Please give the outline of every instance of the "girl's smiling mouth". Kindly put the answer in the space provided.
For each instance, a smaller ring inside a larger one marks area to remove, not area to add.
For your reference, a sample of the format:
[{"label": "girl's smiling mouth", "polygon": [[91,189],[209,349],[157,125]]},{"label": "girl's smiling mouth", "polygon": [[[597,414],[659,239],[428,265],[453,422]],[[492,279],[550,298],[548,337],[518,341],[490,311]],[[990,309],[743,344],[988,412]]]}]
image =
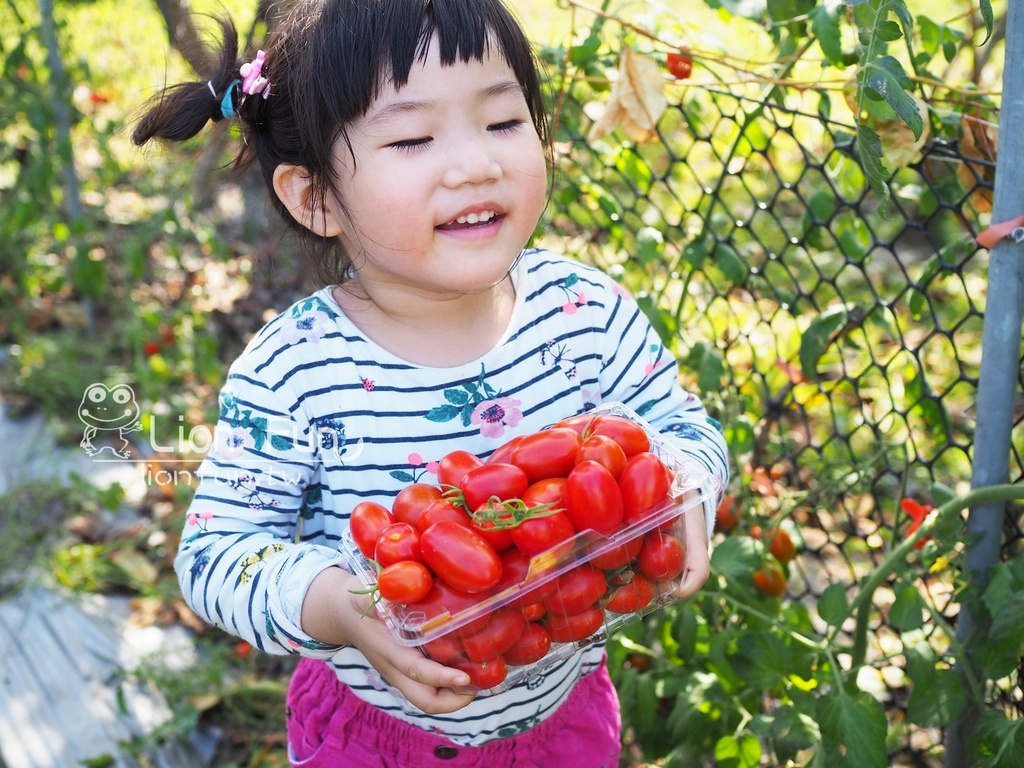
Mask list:
[{"label": "girl's smiling mouth", "polygon": [[490,209],[476,211],[463,214],[449,222],[438,226],[437,229],[444,230],[456,230],[474,228],[480,228],[495,223],[502,218],[502,214]]}]

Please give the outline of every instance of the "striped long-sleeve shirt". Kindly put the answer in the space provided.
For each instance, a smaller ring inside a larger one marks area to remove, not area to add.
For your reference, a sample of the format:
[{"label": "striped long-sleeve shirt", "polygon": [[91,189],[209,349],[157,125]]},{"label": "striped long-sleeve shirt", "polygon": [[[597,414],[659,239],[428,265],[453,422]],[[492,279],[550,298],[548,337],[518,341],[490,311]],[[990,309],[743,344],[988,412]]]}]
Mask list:
[{"label": "striped long-sleeve shirt", "polygon": [[576,680],[600,663],[604,647],[595,644],[498,695],[477,697],[469,706],[449,715],[425,715],[382,679],[357,649],[328,646],[303,633],[299,620],[303,598],[312,579],[326,567],[344,564],[338,547],[353,506],[366,499],[388,505],[405,484],[436,481],[436,462],[451,450],[464,449],[484,457],[515,435],[527,434],[603,402],[620,401],[639,413],[724,485],[728,472],[724,439],[698,399],[680,388],[677,365],[631,296],[602,272],[543,250],[525,251],[512,273],[517,303],[504,338],[478,360],[456,367],[432,368],[403,361],[369,340],[342,314],[328,287],[299,302],[264,326],[233,365],[222,391],[214,444],[200,471],[201,479],[188,515],[176,564],[184,597],[200,616],[268,652],[301,654],[330,660],[341,680],[359,697],[399,718],[462,744],[473,745],[512,735],[539,723],[565,699]]}]

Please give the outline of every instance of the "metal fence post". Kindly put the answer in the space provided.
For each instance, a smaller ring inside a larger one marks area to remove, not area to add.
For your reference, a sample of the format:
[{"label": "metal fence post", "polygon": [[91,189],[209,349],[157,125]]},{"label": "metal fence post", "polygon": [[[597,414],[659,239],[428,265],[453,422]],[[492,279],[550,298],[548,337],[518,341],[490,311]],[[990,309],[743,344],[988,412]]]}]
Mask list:
[{"label": "metal fence post", "polygon": [[[1021,328],[1024,317],[1024,245],[1006,237],[993,247],[990,254],[987,297],[985,308],[971,487],[977,488],[1008,482],[1012,432],[1021,361]],[[1004,222],[1024,214],[1024,188],[1018,176],[1024,157],[1024,91],[1019,84],[1024,73],[1024,4],[1017,2],[1007,3],[1007,27],[1001,113],[992,223]],[[1005,509],[1005,503],[989,503],[971,509],[967,520],[966,579],[977,588],[987,582],[989,568],[1000,560]],[[970,745],[974,725],[981,712],[981,703],[968,698],[964,714],[951,726],[947,741],[946,768],[966,768],[970,763]],[[962,674],[974,668],[972,638],[986,629],[965,603],[958,616],[957,637],[965,649],[964,657],[957,660]]]}]

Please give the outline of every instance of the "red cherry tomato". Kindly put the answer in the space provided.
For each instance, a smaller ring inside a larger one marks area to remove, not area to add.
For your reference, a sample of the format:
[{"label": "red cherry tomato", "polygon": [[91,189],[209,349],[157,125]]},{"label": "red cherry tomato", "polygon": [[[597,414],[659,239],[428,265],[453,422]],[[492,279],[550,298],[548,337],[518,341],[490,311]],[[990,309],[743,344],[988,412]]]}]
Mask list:
[{"label": "red cherry tomato", "polygon": [[540,602],[547,596],[553,593],[556,588],[556,581],[553,579],[535,586],[527,586],[527,580],[531,563],[531,556],[514,547],[500,553],[502,572],[499,581],[494,588],[495,595],[511,587],[516,587],[520,590],[518,596],[508,604],[515,606],[524,606]]},{"label": "red cherry tomato", "polygon": [[525,617],[531,622],[539,620],[546,614],[546,610],[542,602],[536,602],[523,606],[522,610]]},{"label": "red cherry tomato", "polygon": [[682,573],[685,563],[685,547],[676,537],[656,529],[646,535],[642,546],[636,558],[637,566],[642,574],[655,581],[673,579]]},{"label": "red cherry tomato", "polygon": [[526,471],[530,483],[549,477],[566,477],[576,464],[576,453],[581,443],[580,434],[572,429],[554,427],[525,436],[515,447],[510,462]]},{"label": "red cherry tomato", "polygon": [[486,459],[485,463],[489,464],[504,463],[511,463],[511,459],[516,446],[523,440],[525,436],[521,435],[512,438],[508,441],[500,446]]},{"label": "red cherry tomato", "polygon": [[730,494],[723,495],[723,499],[716,512],[716,529],[722,532],[728,532],[735,528],[742,516],[742,507],[736,501],[734,494]]},{"label": "red cherry tomato", "polygon": [[530,621],[526,626],[516,643],[504,653],[507,664],[515,666],[523,666],[535,663],[546,656],[551,646],[551,637],[541,624]]},{"label": "red cherry tomato", "polygon": [[619,489],[619,485],[606,468],[597,462],[588,460],[576,465],[568,476],[564,501],[567,514],[577,532],[592,529],[600,533],[611,533],[622,523],[624,512],[622,495]]},{"label": "red cherry tomato", "polygon": [[766,561],[760,569],[754,571],[752,575],[757,588],[770,597],[780,597],[785,592],[787,584],[787,579],[783,571],[777,563],[770,561]]},{"label": "red cherry tomato", "polygon": [[519,607],[503,606],[492,613],[487,623],[482,627],[470,633],[461,632],[461,642],[467,657],[475,661],[484,661],[502,655],[517,642],[526,626],[526,620]]},{"label": "red cherry tomato", "polygon": [[373,558],[382,568],[396,562],[409,560],[422,562],[420,535],[416,528],[406,522],[396,522],[384,528],[375,545]]},{"label": "red cherry tomato", "polygon": [[389,510],[381,504],[371,501],[364,501],[357,504],[352,510],[349,522],[351,533],[354,541],[361,553],[368,559],[374,559],[374,550],[377,540],[384,529],[395,521]]},{"label": "red cherry tomato", "polygon": [[504,658],[500,656],[496,658],[484,661],[476,661],[466,658],[461,658],[453,662],[451,666],[466,672],[470,677],[472,687],[484,690],[496,687],[502,683],[507,677],[507,664]]},{"label": "red cherry tomato", "polygon": [[422,646],[430,658],[442,664],[451,665],[463,655],[461,644],[455,632],[451,632],[426,642]]},{"label": "red cherry tomato", "polygon": [[609,437],[619,444],[628,458],[650,450],[650,439],[647,433],[640,425],[625,417],[607,414],[598,417],[584,436],[601,435]]},{"label": "red cherry tomato", "polygon": [[491,497],[496,497],[500,500],[520,498],[529,486],[529,480],[524,470],[512,464],[496,463],[489,463],[468,472],[461,485],[467,509],[475,510],[486,504]]},{"label": "red cherry tomato", "polygon": [[625,614],[637,612],[648,606],[655,599],[655,585],[651,580],[640,574],[633,574],[629,582],[616,588],[605,606],[607,610],[620,614]]},{"label": "red cherry tomato", "polygon": [[439,486],[444,490],[446,486],[458,487],[465,476],[470,470],[482,465],[483,461],[475,455],[467,451],[461,450],[455,450],[445,455],[438,463],[437,480]]},{"label": "red cherry tomato", "polygon": [[501,564],[498,554],[475,530],[451,521],[442,520],[429,527],[420,538],[420,546],[423,560],[439,578],[454,588],[472,594],[482,592],[496,585],[501,575]]},{"label": "red cherry tomato", "polygon": [[427,595],[433,583],[433,578],[427,567],[420,562],[409,560],[401,560],[382,568],[377,578],[377,586],[381,596],[394,603],[407,604],[416,603]]},{"label": "red cherry tomato", "polygon": [[550,636],[552,641],[562,643],[581,641],[591,636],[603,626],[604,618],[604,611],[597,607],[591,607],[573,615],[550,614],[546,617],[544,625]]},{"label": "red cherry tomato", "polygon": [[588,460],[594,460],[601,464],[618,480],[627,462],[625,453],[621,446],[610,437],[605,435],[595,434],[583,440],[576,454],[576,463]]},{"label": "red cherry tomato", "polygon": [[422,512],[417,519],[417,528],[422,533],[434,523],[440,520],[449,520],[468,527],[472,524],[472,519],[464,509],[454,504],[452,500],[445,498],[439,498],[430,503]]},{"label": "red cherry tomato", "polygon": [[566,513],[562,512],[551,514],[526,520],[511,529],[511,538],[514,545],[528,555],[532,556],[545,552],[570,540],[576,533],[574,526]]},{"label": "red cherry tomato", "polygon": [[513,543],[511,529],[497,527],[491,521],[478,524],[474,524],[474,530],[486,540],[496,552],[502,552],[512,547]]},{"label": "red cherry tomato", "polygon": [[783,529],[780,529],[775,532],[770,541],[769,549],[772,555],[781,563],[787,563],[795,558],[796,552],[795,544],[787,531]]},{"label": "red cherry tomato", "polygon": [[556,588],[552,594],[544,598],[543,602],[548,612],[567,615],[577,613],[593,605],[603,596],[607,589],[607,582],[603,572],[592,567],[587,562],[564,573],[555,580]]},{"label": "red cherry tomato", "polygon": [[434,501],[441,498],[442,494],[441,489],[433,485],[422,483],[413,483],[402,488],[392,503],[392,514],[396,521],[408,523],[414,527],[418,527],[418,520],[424,509]]},{"label": "red cherry tomato", "polygon": [[670,73],[677,79],[686,79],[690,77],[693,65],[692,59],[684,54],[680,53],[668,53],[666,57],[666,67]]},{"label": "red cherry tomato", "polygon": [[634,560],[639,552],[643,543],[643,536],[638,536],[615,546],[608,550],[592,557],[589,561],[594,567],[609,571],[624,567]]},{"label": "red cherry tomato", "polygon": [[670,499],[669,493],[674,476],[657,455],[646,451],[630,458],[618,481],[623,501],[625,521],[632,522],[641,519],[658,508]]},{"label": "red cherry tomato", "polygon": [[[408,607],[406,613],[409,616],[421,614],[432,629],[441,627],[446,619],[461,618],[464,613],[476,607],[480,602],[491,594],[490,592],[471,594],[453,588],[439,579],[435,578],[431,589],[423,599]],[[471,619],[459,629],[464,632],[469,632],[486,624],[489,617],[486,613]]]}]

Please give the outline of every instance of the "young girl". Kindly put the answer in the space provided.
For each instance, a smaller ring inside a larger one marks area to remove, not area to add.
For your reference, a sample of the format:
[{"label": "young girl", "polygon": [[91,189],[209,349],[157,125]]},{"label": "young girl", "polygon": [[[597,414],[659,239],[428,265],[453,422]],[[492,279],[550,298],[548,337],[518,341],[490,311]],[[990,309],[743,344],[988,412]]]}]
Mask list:
[{"label": "young girl", "polygon": [[[210,120],[238,119],[242,128],[240,163],[258,162],[280,214],[312,247],[326,286],[266,324],[231,368],[221,396],[215,444],[205,461],[176,562],[184,595],[198,615],[268,652],[301,655],[288,695],[289,756],[303,766],[617,766],[620,742],[618,705],[599,643],[498,695],[474,696],[452,690],[468,685],[468,675],[397,643],[373,612],[338,550],[352,508],[364,499],[389,504],[410,478],[431,483],[438,459],[457,448],[485,457],[502,443],[607,401],[622,401],[643,415],[724,484],[728,467],[723,439],[698,400],[679,387],[677,366],[631,297],[603,273],[545,250],[525,249],[545,206],[548,184],[544,103],[529,43],[501,0],[299,0],[275,28],[263,53],[239,65],[236,34],[228,24],[219,69],[207,82],[187,83],[164,90],[137,126],[134,141],[188,139]],[[714,505],[709,516],[691,515],[687,567],[676,594],[693,594],[708,577],[707,545]]]}]

